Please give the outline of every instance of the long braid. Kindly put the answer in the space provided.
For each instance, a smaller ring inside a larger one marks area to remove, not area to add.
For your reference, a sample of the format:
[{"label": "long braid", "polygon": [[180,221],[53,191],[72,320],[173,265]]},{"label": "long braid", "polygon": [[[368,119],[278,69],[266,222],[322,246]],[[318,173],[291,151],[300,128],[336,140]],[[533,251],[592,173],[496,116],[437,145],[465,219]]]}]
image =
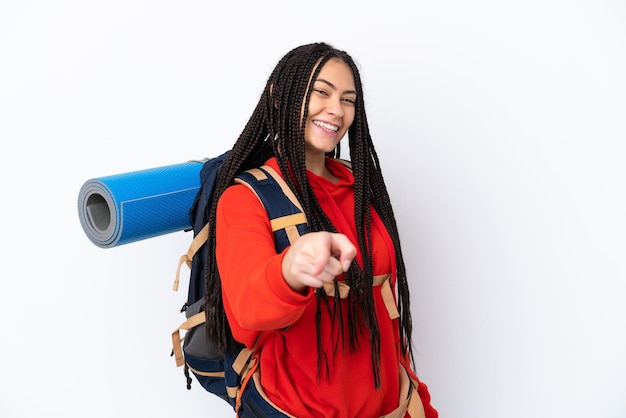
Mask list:
[{"label": "long braid", "polygon": [[[369,212],[369,203],[373,206],[386,228],[392,240],[396,256],[396,278],[398,289],[398,307],[400,318],[401,348],[403,352],[408,351],[411,361],[414,362],[411,340],[412,332],[412,322],[410,308],[409,290],[406,272],[396,220],[389,196],[382,173],[379,160],[369,132],[363,101],[357,104],[359,108],[355,113],[355,119],[348,133],[350,140],[350,157],[353,168],[362,164],[368,167],[369,176],[363,175],[364,194],[361,201],[362,205],[359,209],[358,202],[359,184],[357,175],[355,172],[355,216],[357,220],[357,230],[359,230],[358,221],[361,216],[359,212],[363,210],[367,224],[365,228],[369,228],[370,217]],[[357,68],[352,61],[347,62],[352,68],[359,98],[363,96],[362,85]]]},{"label": "long braid", "polygon": [[[275,148],[277,159],[281,172],[287,173],[291,172],[293,176],[286,176],[287,182],[298,198],[309,221],[309,231],[327,231],[336,232],[336,229],[322,210],[308,182],[306,171],[306,161],[304,141],[304,126],[302,121],[307,119],[308,105],[304,105],[304,115],[295,106],[283,106],[281,116],[288,122],[283,125],[285,129],[278,132],[278,140]],[[324,64],[329,57],[324,55],[319,62],[319,54],[310,53],[303,57],[299,65],[285,71],[284,82],[284,87],[277,92],[276,103],[298,103],[303,96],[307,104],[310,96],[310,79],[315,79]],[[339,333],[343,339],[344,331],[344,321],[340,303],[340,293],[336,288],[334,309],[331,313],[323,288],[316,292],[317,303],[316,326],[318,341],[318,373],[325,372],[326,376],[330,379],[328,357],[322,349],[320,337],[321,317],[321,306],[325,307],[329,313],[339,323]],[[310,68],[316,68],[312,76]],[[334,328],[335,321],[330,321]],[[276,85],[280,85],[276,79]],[[298,138],[295,142],[292,138]]]},{"label": "long braid", "polygon": [[[370,333],[370,349],[372,360],[372,368],[376,387],[380,384],[379,360],[380,356],[380,335],[374,305],[372,289],[373,283],[373,270],[371,249],[368,244],[371,240],[371,210],[372,198],[370,181],[371,163],[369,156],[369,149],[370,143],[363,99],[356,101],[355,118],[348,133],[350,154],[354,176],[355,202],[355,221],[359,246],[362,256],[363,271],[359,274],[353,274],[354,278],[350,278],[351,293],[354,285],[355,293],[349,303],[350,311],[357,310],[360,304],[360,309],[364,316],[365,323]],[[357,91],[357,97],[363,97],[362,87],[358,70],[355,65],[351,65]],[[351,338],[356,338],[356,335],[351,334]]]},{"label": "long braid", "polygon": [[372,191],[373,195],[379,197],[373,201],[373,205],[389,232],[394,246],[396,250],[396,271],[399,300],[398,301],[398,309],[400,316],[401,348],[403,352],[408,350],[411,360],[414,364],[414,357],[411,343],[412,323],[410,308],[409,288],[397,225],[387,189],[386,188],[379,162],[378,157],[373,147],[371,147],[372,156],[375,162],[375,168],[373,172]]},{"label": "long braid", "polygon": [[[207,338],[215,343],[218,349],[234,349],[235,343],[224,310],[221,288],[221,280],[219,274],[215,255],[216,247],[215,231],[217,202],[223,193],[232,183],[236,175],[240,172],[263,164],[272,154],[271,147],[265,139],[267,135],[267,127],[264,122],[266,120],[264,107],[261,100],[252,116],[221,167],[215,186],[209,218],[209,238],[207,242],[208,257],[205,270],[206,275],[205,305]],[[264,138],[261,142],[254,138]]]},{"label": "long braid", "polygon": [[[239,172],[261,165],[273,154],[287,183],[301,203],[309,224],[309,231],[337,231],[322,209],[308,181],[305,161],[304,122],[306,118],[311,88],[310,83],[329,59],[339,58],[349,65],[353,73],[357,90],[357,101],[354,121],[348,132],[351,161],[355,179],[355,217],[359,248],[362,255],[363,267],[354,262],[344,276],[351,289],[348,297],[347,322],[350,350],[357,350],[358,336],[367,330],[370,336],[370,347],[375,385],[380,386],[380,334],[375,313],[372,287],[373,275],[371,251],[368,245],[371,240],[371,206],[376,210],[388,231],[395,246],[402,348],[410,350],[411,325],[408,286],[396,223],[389,197],[369,133],[364,107],[362,87],[358,69],[350,56],[321,42],[295,48],[281,59],[270,76],[257,106],[222,167],[216,185],[209,219],[210,229],[208,246],[206,291],[207,337],[221,348],[233,347],[234,343],[223,308],[220,279],[215,257],[215,223],[217,202]],[[316,291],[317,303],[316,325],[318,338],[318,374],[323,370],[329,377],[328,357],[319,343],[321,310],[324,306],[338,323],[342,342],[344,334],[344,318],[340,307],[339,293],[336,288],[334,309],[331,313],[323,288]],[[339,144],[329,156],[340,157],[340,149]],[[304,97],[303,115],[301,106]]]}]

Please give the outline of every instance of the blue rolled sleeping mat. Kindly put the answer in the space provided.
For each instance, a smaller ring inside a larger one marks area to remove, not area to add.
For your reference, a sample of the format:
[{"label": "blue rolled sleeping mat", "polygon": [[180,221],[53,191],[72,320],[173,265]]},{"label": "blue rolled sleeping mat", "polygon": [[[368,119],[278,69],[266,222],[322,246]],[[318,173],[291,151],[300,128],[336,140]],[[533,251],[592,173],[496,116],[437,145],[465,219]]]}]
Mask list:
[{"label": "blue rolled sleeping mat", "polygon": [[200,187],[200,172],[207,159],[200,160],[95,178],[86,181],[81,187],[78,197],[78,212],[81,225],[88,238],[98,247],[109,248],[174,232],[192,229],[190,211]]}]

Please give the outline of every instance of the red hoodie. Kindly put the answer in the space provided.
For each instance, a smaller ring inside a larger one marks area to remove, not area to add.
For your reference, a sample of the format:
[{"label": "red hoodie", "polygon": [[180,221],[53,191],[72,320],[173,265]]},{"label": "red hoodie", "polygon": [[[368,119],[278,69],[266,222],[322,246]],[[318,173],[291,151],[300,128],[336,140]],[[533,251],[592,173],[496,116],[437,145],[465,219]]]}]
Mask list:
[{"label": "red hoodie", "polygon": [[[408,370],[414,380],[418,380],[411,368],[407,354],[400,351],[398,318],[392,319],[379,285],[374,287],[374,303],[380,331],[380,389],[374,386],[369,338],[367,331],[359,334],[357,348],[354,352],[350,351],[347,334],[344,347],[336,318],[332,318],[324,304],[320,305],[321,319],[320,336],[328,367],[318,367],[318,347],[316,327],[317,302],[313,288],[303,294],[292,291],[282,276],[281,264],[285,251],[276,255],[273,233],[265,210],[256,196],[245,186],[235,185],[228,188],[219,201],[216,221],[217,261],[221,278],[224,306],[235,339],[251,348],[259,331],[271,331],[261,348],[260,363],[262,389],[273,403],[293,416],[329,418],[379,417],[396,409],[400,396],[399,377],[401,363]],[[354,216],[354,179],[351,172],[338,162],[327,158],[327,167],[340,180],[335,184],[308,171],[308,178],[321,207],[339,232],[345,234],[358,249]],[[391,239],[379,218],[372,209],[372,255],[374,276],[391,274],[391,289],[395,289],[395,254]],[[427,418],[437,418],[437,412],[431,405],[427,386],[419,382],[418,391]],[[344,327],[347,331],[347,302],[342,298]],[[277,161],[273,158],[266,163],[279,172]],[[330,313],[335,300],[329,297]]]}]

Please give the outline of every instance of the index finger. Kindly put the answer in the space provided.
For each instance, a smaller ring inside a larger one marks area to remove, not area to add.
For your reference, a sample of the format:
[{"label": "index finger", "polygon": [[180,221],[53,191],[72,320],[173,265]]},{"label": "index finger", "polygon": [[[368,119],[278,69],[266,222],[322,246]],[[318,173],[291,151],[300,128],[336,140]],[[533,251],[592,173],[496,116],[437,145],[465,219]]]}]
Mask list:
[{"label": "index finger", "polygon": [[331,239],[331,243],[330,248],[331,254],[337,258],[340,262],[342,266],[344,272],[348,270],[357,252],[356,248],[349,239],[346,235],[337,233],[338,234],[332,234]]}]

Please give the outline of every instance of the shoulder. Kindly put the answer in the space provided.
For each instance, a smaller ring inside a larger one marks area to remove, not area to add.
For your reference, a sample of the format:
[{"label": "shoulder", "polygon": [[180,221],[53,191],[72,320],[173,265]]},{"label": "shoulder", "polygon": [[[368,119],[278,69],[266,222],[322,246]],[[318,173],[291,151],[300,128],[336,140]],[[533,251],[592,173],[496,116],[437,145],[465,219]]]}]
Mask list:
[{"label": "shoulder", "polygon": [[326,165],[331,171],[336,172],[345,172],[352,173],[352,166],[350,161],[343,159],[336,158],[332,158],[328,157],[326,160]]},{"label": "shoulder", "polygon": [[328,158],[327,161],[336,166],[341,167],[342,167],[351,171],[352,169],[352,165],[350,161],[348,160],[343,159],[339,158]]},{"label": "shoulder", "polygon": [[218,211],[224,211],[222,210],[230,211],[238,209],[242,207],[246,208],[255,207],[261,207],[260,201],[250,189],[242,184],[233,184],[226,189],[219,199],[218,204]]},{"label": "shoulder", "polygon": [[337,185],[340,186],[350,186],[354,184],[354,178],[351,163],[346,160],[334,158],[326,158],[326,166],[330,171],[334,175],[340,179]]},{"label": "shoulder", "polygon": [[237,235],[247,234],[259,228],[264,230],[271,231],[269,219],[267,213],[259,199],[250,189],[243,185],[239,184],[234,184],[226,189],[226,190],[220,197],[217,204],[216,221],[216,233],[222,237],[224,232],[236,230],[240,232]]}]

